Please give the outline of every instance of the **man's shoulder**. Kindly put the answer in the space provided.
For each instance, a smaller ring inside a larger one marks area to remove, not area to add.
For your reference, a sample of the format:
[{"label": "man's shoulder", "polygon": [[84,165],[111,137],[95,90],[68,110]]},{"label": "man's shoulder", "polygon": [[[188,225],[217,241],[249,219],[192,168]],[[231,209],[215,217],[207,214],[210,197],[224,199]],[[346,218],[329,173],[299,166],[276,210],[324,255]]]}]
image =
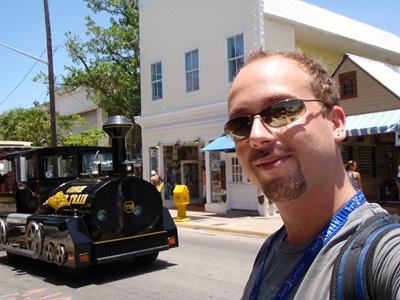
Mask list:
[{"label": "man's shoulder", "polygon": [[350,214],[349,219],[351,221],[357,220],[361,222],[374,217],[376,215],[382,213],[389,213],[379,205],[380,204],[368,202],[363,205],[354,211]]},{"label": "man's shoulder", "polygon": [[332,240],[330,244],[332,247],[332,243],[335,244],[334,247],[339,247],[338,243],[341,241],[341,245],[343,245],[345,241],[355,234],[363,225],[369,222],[374,219],[378,215],[385,214],[389,213],[378,204],[374,203],[367,203],[352,212],[348,217],[348,219],[346,223],[340,231]]},{"label": "man's shoulder", "polygon": [[400,279],[397,272],[400,261],[398,254],[400,250],[400,215],[390,215],[384,210],[374,205],[370,207],[367,206],[358,212],[372,212],[368,210],[371,208],[381,212],[374,214],[369,214],[361,225],[350,237],[342,248],[337,257],[332,276],[331,294],[335,300],[337,294],[344,295],[350,299],[352,294],[358,300],[357,294],[362,299],[367,299],[365,295],[387,295],[382,298],[392,299],[396,289],[397,283],[387,289],[387,282],[398,282]]}]

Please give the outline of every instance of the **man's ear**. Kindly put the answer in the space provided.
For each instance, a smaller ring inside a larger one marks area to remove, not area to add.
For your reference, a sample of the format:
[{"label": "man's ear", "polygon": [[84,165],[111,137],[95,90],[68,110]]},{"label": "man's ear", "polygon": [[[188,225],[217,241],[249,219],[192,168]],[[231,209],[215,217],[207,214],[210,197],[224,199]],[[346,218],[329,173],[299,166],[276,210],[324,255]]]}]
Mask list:
[{"label": "man's ear", "polygon": [[331,117],[331,119],[333,130],[333,138],[334,138],[336,142],[340,142],[346,138],[346,117],[344,112],[342,108],[338,106],[334,106],[329,113]]}]

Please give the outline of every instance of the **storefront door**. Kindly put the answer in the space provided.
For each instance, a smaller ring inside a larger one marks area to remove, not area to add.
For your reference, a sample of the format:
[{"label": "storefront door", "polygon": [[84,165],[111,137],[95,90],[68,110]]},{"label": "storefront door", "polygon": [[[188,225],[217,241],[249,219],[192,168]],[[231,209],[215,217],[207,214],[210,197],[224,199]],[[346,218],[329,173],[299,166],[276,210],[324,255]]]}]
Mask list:
[{"label": "storefront door", "polygon": [[252,184],[243,171],[239,163],[236,153],[228,153],[227,156],[227,160],[226,173],[228,186],[227,191],[227,195],[228,207],[231,209],[243,210],[258,211],[258,201],[257,203],[258,195],[257,188]]},{"label": "storefront door", "polygon": [[199,167],[200,164],[199,161],[193,160],[182,160],[181,163],[181,169],[180,167],[181,175],[181,180],[182,184],[186,185],[189,191],[190,199],[190,201],[201,198],[200,197],[199,182],[200,177],[199,179],[200,174]]}]

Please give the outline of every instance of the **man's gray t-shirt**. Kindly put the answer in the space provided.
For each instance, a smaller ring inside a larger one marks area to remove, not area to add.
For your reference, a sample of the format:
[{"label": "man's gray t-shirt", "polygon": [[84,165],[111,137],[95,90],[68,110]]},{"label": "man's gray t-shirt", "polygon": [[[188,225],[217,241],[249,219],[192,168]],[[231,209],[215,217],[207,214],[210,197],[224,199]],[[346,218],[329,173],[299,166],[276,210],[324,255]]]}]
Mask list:
[{"label": "man's gray t-shirt", "polygon": [[[352,233],[368,219],[377,214],[384,211],[378,204],[366,204],[350,214],[348,220],[341,230],[325,245],[317,256],[305,275],[300,280],[288,297],[288,299],[329,299],[330,291],[331,276],[334,264],[343,246]],[[392,231],[382,239],[377,247],[374,258],[373,269],[373,274],[374,290],[380,299],[400,299],[400,228]],[[309,243],[296,245],[286,243],[284,239],[286,232],[275,240],[266,261],[262,281],[259,292],[258,299],[274,299],[277,293],[292,272],[307,248]],[[249,299],[253,286],[262,262],[262,256],[256,262],[244,291],[242,299]]]}]

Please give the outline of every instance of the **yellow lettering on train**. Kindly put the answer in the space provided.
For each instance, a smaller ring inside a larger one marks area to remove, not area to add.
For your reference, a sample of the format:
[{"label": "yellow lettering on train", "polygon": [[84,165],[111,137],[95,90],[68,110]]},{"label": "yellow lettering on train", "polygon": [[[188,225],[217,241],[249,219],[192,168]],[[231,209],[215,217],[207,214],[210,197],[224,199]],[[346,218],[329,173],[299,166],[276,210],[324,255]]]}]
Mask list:
[{"label": "yellow lettering on train", "polygon": [[70,194],[68,198],[69,202],[72,204],[82,204],[86,203],[87,197],[88,199],[88,194]]},{"label": "yellow lettering on train", "polygon": [[70,194],[75,193],[82,193],[82,191],[88,186],[72,186],[65,192]]}]

